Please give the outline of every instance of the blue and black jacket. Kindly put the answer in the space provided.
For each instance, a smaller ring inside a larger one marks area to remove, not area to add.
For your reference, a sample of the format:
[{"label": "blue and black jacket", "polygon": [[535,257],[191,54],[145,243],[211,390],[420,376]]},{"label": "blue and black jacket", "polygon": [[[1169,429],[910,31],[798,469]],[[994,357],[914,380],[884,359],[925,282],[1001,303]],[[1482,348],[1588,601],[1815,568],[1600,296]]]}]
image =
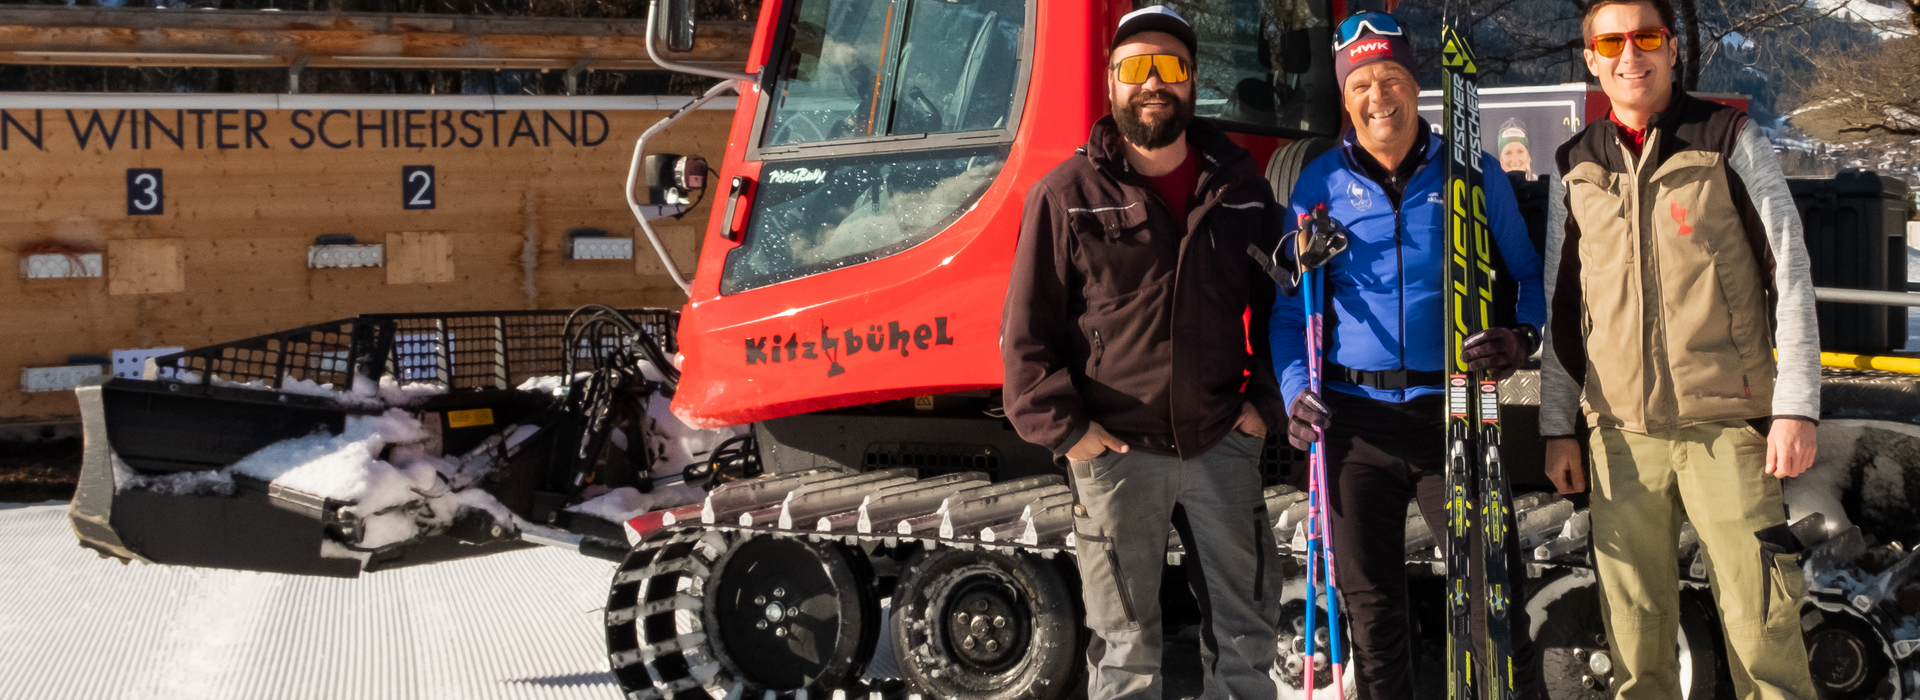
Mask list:
[{"label": "blue and black jacket", "polygon": [[[1300,216],[1325,203],[1332,218],[1348,227],[1349,247],[1325,265],[1330,297],[1326,312],[1337,319],[1326,332],[1327,362],[1363,371],[1438,371],[1443,368],[1446,327],[1443,321],[1445,248],[1442,143],[1433,133],[1398,208],[1355,158],[1360,147],[1350,129],[1339,146],[1308,164],[1298,176],[1284,230],[1294,232]],[[1528,236],[1511,186],[1495,158],[1482,152],[1487,212],[1493,236],[1506,268],[1498,273],[1518,282],[1517,322],[1541,328],[1545,314],[1541,261]],[[1271,346],[1283,396],[1288,404],[1307,387],[1304,309],[1299,297],[1282,297],[1274,304],[1270,327]],[[1397,403],[1442,391],[1439,385],[1384,389],[1326,380],[1325,389]]]}]

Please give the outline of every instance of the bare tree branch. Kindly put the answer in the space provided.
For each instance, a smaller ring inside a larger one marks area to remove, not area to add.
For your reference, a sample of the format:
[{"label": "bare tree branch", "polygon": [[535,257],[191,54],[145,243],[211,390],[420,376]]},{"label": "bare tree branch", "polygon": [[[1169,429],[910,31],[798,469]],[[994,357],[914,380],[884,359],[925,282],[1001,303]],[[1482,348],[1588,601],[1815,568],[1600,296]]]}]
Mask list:
[{"label": "bare tree branch", "polygon": [[1920,138],[1920,37],[1887,40],[1874,50],[1866,52],[1834,51],[1819,58],[1810,84],[1797,95],[1804,106],[1793,117],[1794,124],[1813,136],[1845,142],[1877,138]]}]

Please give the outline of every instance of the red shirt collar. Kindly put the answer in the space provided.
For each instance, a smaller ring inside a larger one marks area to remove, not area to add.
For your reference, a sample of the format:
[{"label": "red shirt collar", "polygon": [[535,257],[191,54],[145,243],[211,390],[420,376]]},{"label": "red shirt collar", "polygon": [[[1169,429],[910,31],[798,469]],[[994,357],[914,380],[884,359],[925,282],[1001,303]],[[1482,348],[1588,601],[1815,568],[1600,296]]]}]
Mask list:
[{"label": "red shirt collar", "polygon": [[1645,141],[1646,129],[1634,129],[1619,121],[1614,112],[1610,110],[1607,118],[1616,125],[1622,140],[1636,157],[1640,156]]}]

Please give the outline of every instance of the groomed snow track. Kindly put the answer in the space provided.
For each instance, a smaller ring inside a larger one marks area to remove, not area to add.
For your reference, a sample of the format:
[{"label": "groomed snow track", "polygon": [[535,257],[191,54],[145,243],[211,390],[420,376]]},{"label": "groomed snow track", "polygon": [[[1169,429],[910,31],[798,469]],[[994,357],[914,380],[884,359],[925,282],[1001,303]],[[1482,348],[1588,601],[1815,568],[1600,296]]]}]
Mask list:
[{"label": "groomed snow track", "polygon": [[612,700],[620,695],[606,668],[599,622],[603,588],[615,564],[557,549],[538,548],[348,579],[104,561],[91,551],[75,547],[66,504],[0,506],[0,586],[8,600],[0,610],[0,698],[87,700],[138,698],[146,700],[448,700]]}]

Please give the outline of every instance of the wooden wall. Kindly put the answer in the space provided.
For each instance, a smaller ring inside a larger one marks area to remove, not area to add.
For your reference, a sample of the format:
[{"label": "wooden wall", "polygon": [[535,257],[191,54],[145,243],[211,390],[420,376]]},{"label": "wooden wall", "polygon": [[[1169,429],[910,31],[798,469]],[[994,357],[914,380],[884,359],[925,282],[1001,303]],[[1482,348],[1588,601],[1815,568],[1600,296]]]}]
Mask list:
[{"label": "wooden wall", "polygon": [[[622,191],[635,138],[684,98],[395,97],[210,95],[200,96],[14,95],[0,95],[0,422],[73,416],[78,411],[71,392],[24,393],[22,368],[65,365],[70,355],[107,355],[111,349],[206,345],[362,313],[567,308],[587,303],[678,308],[684,301],[628,211]],[[658,137],[649,151],[722,157],[732,116],[731,100],[719,100]],[[19,250],[47,240],[105,254],[105,278],[23,279]],[[385,268],[308,269],[308,249],[317,235],[338,233],[387,246]],[[709,183],[706,201],[681,219],[655,219],[682,269],[692,271],[709,204],[725,195],[720,183]],[[570,229],[595,228],[635,239],[634,260],[596,261],[564,259]],[[433,165],[433,209],[405,207],[426,198],[402,179],[404,166]],[[154,199],[128,169],[161,169],[159,214],[130,213]]]}]

